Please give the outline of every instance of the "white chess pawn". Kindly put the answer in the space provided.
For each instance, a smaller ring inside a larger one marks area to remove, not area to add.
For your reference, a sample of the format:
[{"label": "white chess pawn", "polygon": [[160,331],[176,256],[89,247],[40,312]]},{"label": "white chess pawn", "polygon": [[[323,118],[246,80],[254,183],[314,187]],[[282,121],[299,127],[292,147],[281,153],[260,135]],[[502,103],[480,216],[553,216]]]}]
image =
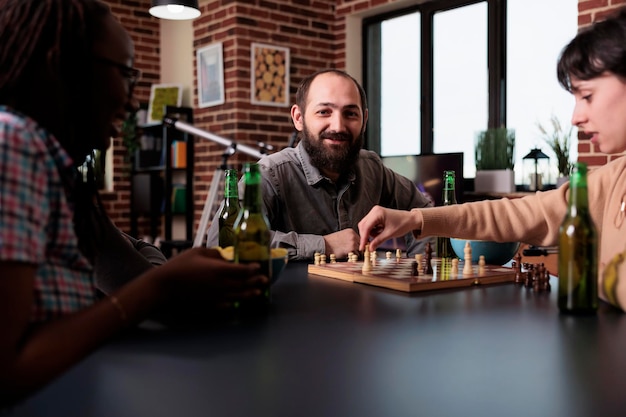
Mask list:
[{"label": "white chess pawn", "polygon": [[423,254],[415,254],[415,259],[418,265],[418,269],[419,271],[423,271]]},{"label": "white chess pawn", "polygon": [[453,258],[452,261],[452,263],[450,275],[454,277],[458,275],[458,265],[459,261],[457,258]]}]

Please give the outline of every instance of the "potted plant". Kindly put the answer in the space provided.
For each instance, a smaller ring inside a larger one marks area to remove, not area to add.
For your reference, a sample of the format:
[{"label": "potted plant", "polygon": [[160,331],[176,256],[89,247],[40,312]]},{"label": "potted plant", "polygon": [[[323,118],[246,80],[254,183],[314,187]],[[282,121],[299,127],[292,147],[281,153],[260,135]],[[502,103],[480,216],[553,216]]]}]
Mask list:
[{"label": "potted plant", "polygon": [[569,178],[570,172],[573,164],[570,160],[570,141],[573,129],[571,126],[566,132],[563,128],[557,117],[553,115],[550,119],[551,130],[538,122],[537,127],[543,140],[552,150],[556,156],[557,166],[559,177],[557,180],[557,187],[559,186]]},{"label": "potted plant", "polygon": [[482,192],[510,193],[515,191],[514,167],[515,133],[514,129],[500,128],[491,128],[481,131],[477,135],[475,145],[475,162],[476,166],[475,191]]}]

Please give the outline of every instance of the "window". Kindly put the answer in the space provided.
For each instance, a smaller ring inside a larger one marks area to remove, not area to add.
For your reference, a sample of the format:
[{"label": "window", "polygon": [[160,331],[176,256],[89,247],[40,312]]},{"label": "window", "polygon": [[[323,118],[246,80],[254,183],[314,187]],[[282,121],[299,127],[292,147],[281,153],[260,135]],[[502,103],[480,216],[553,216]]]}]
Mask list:
[{"label": "window", "polygon": [[577,0],[436,0],[406,9],[364,20],[363,30],[364,48],[364,83],[368,96],[370,117],[365,146],[385,156],[425,153],[464,152],[464,178],[472,178],[475,174],[473,149],[476,131],[504,125],[516,130],[516,173],[518,183],[522,182],[522,158],[535,146],[548,149],[539,136],[536,123],[548,123],[554,113],[565,126],[569,124],[573,98],[557,84],[555,72],[559,51],[575,35],[577,28]]},{"label": "window", "polygon": [[[558,118],[562,126],[567,128],[570,124],[574,101],[573,97],[559,85],[556,76],[556,65],[561,49],[576,35],[578,10],[576,0],[508,0],[507,39],[507,126],[516,130],[516,184],[523,183],[523,168],[522,158],[529,153],[532,148],[537,147],[550,157],[550,161],[554,171],[551,176],[551,184],[557,179],[556,157],[539,136],[537,122],[549,128],[552,114]],[[570,158],[575,161],[577,154],[577,147],[573,146]]]},{"label": "window", "polygon": [[464,177],[473,177],[475,172],[474,161],[474,136],[476,132],[484,129],[488,122],[488,81],[487,58],[487,4],[483,2],[464,7],[441,12],[434,15],[433,27],[434,31],[433,42],[433,82],[433,116],[434,120],[433,147],[435,153],[464,152]]},{"label": "window", "polygon": [[380,129],[382,138],[394,138],[398,140],[382,140],[380,146],[382,155],[420,154],[420,119],[419,114],[420,90],[420,57],[419,53],[420,37],[420,28],[419,13],[412,13],[382,22],[381,73],[381,103]]}]

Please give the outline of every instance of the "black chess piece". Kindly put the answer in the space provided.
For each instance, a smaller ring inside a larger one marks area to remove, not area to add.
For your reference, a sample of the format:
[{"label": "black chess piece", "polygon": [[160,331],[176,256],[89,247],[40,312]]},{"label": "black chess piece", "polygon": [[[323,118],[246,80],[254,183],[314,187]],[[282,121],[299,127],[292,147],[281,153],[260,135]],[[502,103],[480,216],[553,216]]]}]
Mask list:
[{"label": "black chess piece", "polygon": [[432,253],[433,251],[430,242],[427,242],[426,244],[423,269],[425,275],[432,275],[433,271],[431,263],[432,259]]},{"label": "black chess piece", "polygon": [[521,269],[521,265],[518,261],[513,261],[512,264],[513,269],[515,270],[514,283],[519,285],[523,284]]}]

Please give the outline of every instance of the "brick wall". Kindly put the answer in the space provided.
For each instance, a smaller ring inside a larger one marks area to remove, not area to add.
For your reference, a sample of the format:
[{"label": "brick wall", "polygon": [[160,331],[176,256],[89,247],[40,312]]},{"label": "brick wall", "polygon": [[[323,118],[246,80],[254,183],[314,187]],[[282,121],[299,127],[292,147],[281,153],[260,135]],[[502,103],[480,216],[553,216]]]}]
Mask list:
[{"label": "brick wall", "polygon": [[[593,22],[603,18],[621,6],[626,5],[626,0],[579,0],[578,6],[579,14],[578,23],[581,28],[587,26]],[[592,144],[588,138],[579,133],[578,142],[578,160],[586,163],[591,167],[604,165],[614,159],[621,157],[623,155],[607,155],[602,153]]]}]

